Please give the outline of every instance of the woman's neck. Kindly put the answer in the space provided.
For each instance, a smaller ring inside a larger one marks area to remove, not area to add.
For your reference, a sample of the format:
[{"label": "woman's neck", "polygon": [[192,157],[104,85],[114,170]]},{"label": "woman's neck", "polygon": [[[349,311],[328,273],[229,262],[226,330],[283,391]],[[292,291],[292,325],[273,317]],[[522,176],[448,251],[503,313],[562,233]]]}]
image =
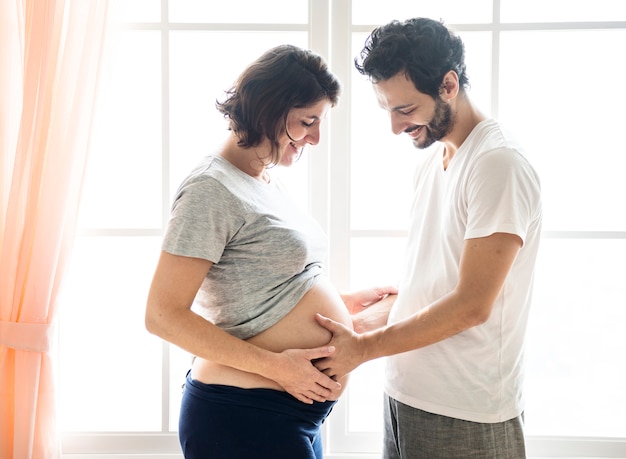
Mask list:
[{"label": "woman's neck", "polygon": [[260,158],[269,157],[269,153],[265,154],[266,148],[265,146],[266,142],[262,142],[258,147],[250,148],[245,148],[239,145],[237,136],[232,133],[225,143],[220,153],[221,156],[233,165],[245,173],[258,180],[265,182],[269,182],[269,176],[266,170],[267,164]]}]

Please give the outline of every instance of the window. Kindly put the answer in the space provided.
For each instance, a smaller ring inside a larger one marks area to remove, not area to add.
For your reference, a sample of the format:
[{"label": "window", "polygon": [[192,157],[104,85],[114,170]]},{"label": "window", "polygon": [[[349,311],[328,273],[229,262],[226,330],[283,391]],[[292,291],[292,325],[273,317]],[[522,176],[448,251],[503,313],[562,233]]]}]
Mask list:
[{"label": "window", "polygon": [[[321,143],[284,176],[298,197],[327,230],[331,241],[330,276],[338,288],[354,288],[395,281],[402,253],[411,192],[411,172],[420,156],[406,139],[392,136],[385,113],[377,107],[369,83],[353,69],[352,62],[372,28],[393,18],[407,18],[416,13],[443,20],[465,39],[472,99],[516,133],[541,176],[544,196],[544,238],[540,252],[527,352],[526,416],[530,456],[622,457],[626,455],[625,398],[624,394],[626,338],[621,329],[626,320],[626,288],[622,278],[626,270],[625,153],[619,137],[626,97],[620,85],[626,66],[618,51],[626,41],[626,3],[619,0],[572,1],[558,0],[476,0],[403,1],[343,0],[231,0],[228,5],[198,0],[127,0],[124,13],[127,24],[119,34],[99,113],[81,211],[80,230],[62,298],[59,332],[59,407],[66,455],[158,453],[179,457],[176,430],[180,389],[190,357],[147,333],[143,324],[144,306],[173,192],[189,169],[225,135],[223,121],[213,105],[244,66],[271,46],[285,42],[310,47],[326,57],[345,86],[341,102],[331,113]],[[350,452],[375,457],[381,443],[381,360],[357,368],[348,389],[325,426],[328,458]]]}]

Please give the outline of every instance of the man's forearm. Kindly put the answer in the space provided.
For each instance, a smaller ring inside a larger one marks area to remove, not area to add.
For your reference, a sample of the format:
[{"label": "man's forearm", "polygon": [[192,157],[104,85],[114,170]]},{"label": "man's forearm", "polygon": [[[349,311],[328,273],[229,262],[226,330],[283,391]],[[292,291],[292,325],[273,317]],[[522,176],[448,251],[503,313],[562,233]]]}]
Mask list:
[{"label": "man's forearm", "polygon": [[390,310],[398,295],[388,295],[387,297],[371,306],[358,313],[352,315],[352,321],[355,332],[359,333],[363,333],[380,328],[386,325],[387,323]]}]

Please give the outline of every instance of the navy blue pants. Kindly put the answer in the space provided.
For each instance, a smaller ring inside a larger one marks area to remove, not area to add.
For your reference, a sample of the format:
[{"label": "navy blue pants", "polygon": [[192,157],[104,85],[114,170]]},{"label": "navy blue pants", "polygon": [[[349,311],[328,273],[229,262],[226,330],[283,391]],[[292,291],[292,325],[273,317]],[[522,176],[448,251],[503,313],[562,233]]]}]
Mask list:
[{"label": "navy blue pants", "polygon": [[227,385],[204,384],[192,379],[188,374],[183,394],[179,422],[179,439],[186,459],[252,459],[323,459],[322,444],[320,427],[332,409],[334,401],[321,403],[315,402],[311,405],[302,403],[288,393],[269,389],[244,389]]}]

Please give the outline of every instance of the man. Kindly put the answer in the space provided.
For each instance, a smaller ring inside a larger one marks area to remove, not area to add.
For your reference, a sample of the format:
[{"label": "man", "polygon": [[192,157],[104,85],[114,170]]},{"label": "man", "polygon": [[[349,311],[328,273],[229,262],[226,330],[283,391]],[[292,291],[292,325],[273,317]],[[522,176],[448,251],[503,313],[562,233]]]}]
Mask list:
[{"label": "man", "polygon": [[315,363],[317,367],[333,378],[341,377],[366,361],[388,355],[385,388],[384,458],[493,458],[525,458],[523,427],[523,344],[531,297],[533,275],[541,228],[540,180],[515,143],[497,122],[484,116],[468,97],[463,42],[440,22],[419,18],[402,22],[394,21],[373,31],[355,65],[359,71],[370,78],[380,106],[389,113],[394,134],[406,133],[420,150],[433,145],[417,172],[407,250],[407,258],[399,288],[399,293],[386,322],[355,327],[360,335],[318,314],[318,322],[333,333],[334,354]]}]

